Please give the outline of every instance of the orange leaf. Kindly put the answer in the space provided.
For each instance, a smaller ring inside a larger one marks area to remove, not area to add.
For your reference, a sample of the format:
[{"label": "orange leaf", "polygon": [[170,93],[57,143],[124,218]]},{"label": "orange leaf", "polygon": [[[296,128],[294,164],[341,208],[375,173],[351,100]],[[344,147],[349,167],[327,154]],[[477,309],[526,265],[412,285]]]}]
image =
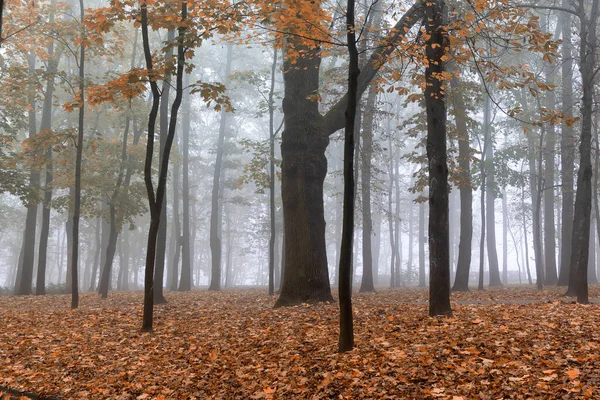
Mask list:
[{"label": "orange leaf", "polygon": [[574,368],[567,371],[566,372],[570,379],[575,379],[580,375],[580,371],[578,368]]}]

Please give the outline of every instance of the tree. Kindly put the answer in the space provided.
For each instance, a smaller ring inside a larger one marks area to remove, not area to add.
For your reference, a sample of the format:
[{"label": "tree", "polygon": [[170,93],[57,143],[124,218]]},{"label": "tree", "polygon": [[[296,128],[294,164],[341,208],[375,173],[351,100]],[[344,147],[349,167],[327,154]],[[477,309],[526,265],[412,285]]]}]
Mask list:
[{"label": "tree", "polygon": [[[319,69],[322,55],[319,47],[312,41],[302,42],[297,35],[288,37],[288,52],[284,61],[284,93],[283,106],[285,126],[282,136],[282,197],[284,213],[285,268],[282,280],[281,294],[275,306],[285,306],[308,302],[332,301],[326,257],[324,209],[323,204],[323,182],[328,169],[325,151],[329,142],[329,136],[344,126],[347,95],[341,99],[324,115],[319,114],[319,105],[315,98],[319,88]],[[390,34],[370,57],[360,72],[357,95],[361,96],[384,62],[393,51],[394,47],[423,15],[422,2],[418,0],[396,24]],[[314,3],[309,6],[317,15],[321,13],[319,4]],[[316,29],[308,27],[305,34],[312,34]],[[297,10],[285,10],[295,16]],[[297,22],[294,16],[290,21]],[[297,23],[301,28],[303,23]]]},{"label": "tree", "polygon": [[583,94],[581,114],[581,132],[579,149],[580,157],[579,169],[577,176],[577,188],[575,198],[575,206],[572,237],[573,237],[571,255],[568,293],[576,295],[578,303],[588,304],[588,287],[587,274],[589,251],[590,221],[592,198],[592,174],[591,151],[593,103],[594,82],[597,41],[596,31],[600,4],[600,0],[593,0],[589,14],[584,0],[579,0],[577,14],[580,20],[580,33],[581,39],[579,52]]},{"label": "tree", "polygon": [[79,225],[81,205],[81,176],[84,130],[85,104],[85,48],[83,39],[85,34],[83,22],[84,20],[84,7],[83,0],[79,0],[80,12],[82,26],[81,27],[79,66],[79,97],[78,101],[79,105],[78,126],[77,145],[75,167],[75,175],[74,194],[72,224],[72,245],[71,252],[72,256],[71,287],[71,309],[77,309],[79,304],[78,279],[79,236]]},{"label": "tree", "polygon": [[[152,164],[154,141],[155,124],[158,112],[160,95],[157,83],[152,75],[154,70],[148,32],[148,4],[144,1],[140,5],[141,15],[141,24],[144,55],[152,92],[152,106],[149,114],[148,125],[148,137],[144,170],[144,179],[147,191],[151,218],[148,236],[148,245],[146,259],[144,287],[144,302],[142,331],[151,331],[153,323],[154,289],[154,270],[156,258],[157,239],[162,209],[162,205],[165,195],[170,152],[175,133],[179,107],[182,101],[183,89],[183,77],[185,58],[185,50],[183,41],[187,25],[181,24],[178,28],[177,58],[176,77],[176,94],[172,104],[168,131],[161,157],[159,161],[160,165],[159,169],[158,184],[155,192],[152,177]],[[184,1],[181,5],[181,18],[184,22],[187,17],[187,5]]]},{"label": "tree", "polygon": [[430,254],[429,303],[429,316],[441,315],[452,316],[452,312],[450,304],[450,286],[448,206],[448,170],[446,157],[446,100],[444,90],[444,61],[449,43],[446,28],[443,23],[444,15],[444,5],[442,1],[428,1],[425,6],[425,26],[428,36],[425,49],[426,60],[425,83],[425,103],[427,114],[427,152],[429,176],[429,250]]},{"label": "tree", "polygon": [[348,69],[348,99],[345,114],[344,159],[344,193],[342,239],[340,253],[339,279],[340,315],[340,331],[338,349],[340,353],[352,350],[354,346],[353,321],[351,296],[352,292],[352,266],[354,223],[354,203],[355,199],[354,186],[354,136],[357,107],[359,67],[358,62],[358,51],[356,43],[355,10],[355,0],[348,0],[346,16],[347,44],[350,59]]},{"label": "tree", "polygon": [[[211,202],[210,235],[211,261],[211,282],[208,290],[221,291],[221,282],[222,270],[221,266],[222,250],[222,245],[220,235],[222,221],[221,176],[222,178],[223,160],[225,150],[224,145],[225,138],[228,128],[228,114],[227,110],[223,109],[220,116],[219,133],[216,151],[215,169],[213,175]],[[228,45],[227,52],[227,57],[225,69],[225,80],[230,75],[231,71],[233,49],[233,45]]]}]

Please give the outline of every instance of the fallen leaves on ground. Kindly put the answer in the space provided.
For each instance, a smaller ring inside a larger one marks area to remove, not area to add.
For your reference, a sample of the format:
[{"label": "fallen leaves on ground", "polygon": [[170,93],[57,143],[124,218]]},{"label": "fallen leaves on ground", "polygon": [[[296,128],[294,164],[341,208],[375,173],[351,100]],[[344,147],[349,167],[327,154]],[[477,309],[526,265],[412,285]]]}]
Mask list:
[{"label": "fallen leaves on ground", "polygon": [[[368,399],[429,398],[450,399],[549,398],[600,398],[600,329],[600,304],[582,305],[562,303],[555,288],[540,294],[529,288],[505,288],[457,295],[452,300],[486,300],[485,304],[453,303],[454,318],[427,318],[427,305],[419,302],[428,297],[426,289],[411,289],[354,295],[354,306],[356,350],[337,355],[338,304],[304,305],[273,310],[275,299],[258,290],[212,292],[168,293],[168,304],[156,306],[155,331],[150,334],[140,332],[142,293],[111,293],[109,299],[102,301],[94,294],[82,294],[80,310],[70,311],[68,296],[0,297],[0,386],[62,398],[85,399],[158,399],[211,398],[268,399],[313,398]],[[501,298],[550,300],[531,304],[496,304],[488,301]]]}]

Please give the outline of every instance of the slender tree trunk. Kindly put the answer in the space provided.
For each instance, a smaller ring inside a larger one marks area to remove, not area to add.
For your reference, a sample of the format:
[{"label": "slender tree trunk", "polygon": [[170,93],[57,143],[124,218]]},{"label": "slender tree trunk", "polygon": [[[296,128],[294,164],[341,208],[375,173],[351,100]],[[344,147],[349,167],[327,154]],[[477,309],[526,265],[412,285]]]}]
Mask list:
[{"label": "slender tree trunk", "polygon": [[[508,223],[509,225],[508,218],[507,193],[505,188],[503,188],[502,195],[502,204],[503,226],[503,245],[502,249],[503,267],[502,266],[503,281],[505,285],[508,285]],[[518,262],[518,252],[517,254],[517,264]]]},{"label": "slender tree trunk", "polygon": [[[82,43],[80,46],[79,71],[79,92],[80,101],[78,125],[77,148],[76,154],[74,194],[72,237],[71,282],[71,309],[77,309],[79,304],[78,269],[79,245],[79,226],[81,202],[81,172],[84,131],[85,103],[85,48]],[[81,20],[82,25],[84,19],[84,5],[83,0],[79,0]],[[82,26],[82,39],[84,33]]]},{"label": "slender tree trunk", "polygon": [[275,86],[275,80],[278,52],[277,47],[274,47],[273,56],[273,60],[271,68],[271,78],[269,96],[269,143],[270,147],[269,176],[269,205],[270,227],[269,250],[269,279],[268,294],[272,296],[275,290],[275,245],[277,233],[276,231],[275,194],[275,141],[274,120],[275,102],[274,104]]},{"label": "slender tree trunk", "polygon": [[426,287],[425,260],[425,243],[426,239],[425,226],[425,203],[419,203],[419,244],[418,242],[419,250],[419,268],[418,287]]},{"label": "slender tree trunk", "polygon": [[374,292],[373,267],[372,242],[373,225],[371,209],[371,160],[373,156],[373,129],[377,83],[372,83],[368,94],[364,112],[362,136],[363,142],[361,155],[362,167],[362,183],[361,187],[362,197],[362,215],[363,219],[362,242],[363,271],[360,292]]},{"label": "slender tree trunk", "polygon": [[[561,158],[561,179],[562,203],[561,218],[562,222],[561,233],[561,249],[560,268],[558,282],[558,286],[567,286],[569,282],[574,212],[574,176],[575,144],[573,127],[563,122],[561,129],[561,140],[560,144]],[[567,115],[573,115],[574,111],[573,104],[573,64],[571,24],[571,16],[567,13],[560,13],[559,17],[562,28],[561,64],[562,76],[562,111]],[[572,0],[563,0],[563,6],[570,7]]]},{"label": "slender tree trunk", "polygon": [[394,189],[394,156],[392,144],[391,132],[388,129],[389,138],[388,142],[389,160],[388,171],[389,169],[388,202],[388,225],[390,245],[390,288],[396,288],[395,273],[395,259],[397,256],[397,249],[395,237],[394,219],[397,218],[394,214],[392,209]]},{"label": "slender tree trunk", "polygon": [[[45,183],[42,222],[38,255],[38,268],[36,286],[36,295],[45,295],[47,255],[48,239],[49,235],[52,194],[53,169],[52,160],[52,151],[51,147],[47,149],[45,156]],[[54,41],[51,41],[48,47],[48,63],[46,87],[44,98],[40,128],[40,133],[48,133],[52,128],[52,110],[54,86],[54,75],[56,71],[60,56],[54,56]],[[54,22],[54,12],[55,2],[52,1],[51,6],[50,22]]]},{"label": "slender tree trunk", "polygon": [[[28,295],[32,294],[32,284],[34,264],[36,228],[37,220],[37,193],[39,189],[40,181],[40,173],[33,166],[30,173],[29,182],[30,192],[28,200],[23,245],[22,243],[23,261],[20,265],[17,275],[15,290],[15,295]],[[35,53],[31,52],[28,55],[28,61],[31,84],[28,95],[29,111],[28,109],[29,127],[29,138],[33,138],[37,134],[35,88],[33,84],[35,79],[36,59]]]},{"label": "slender tree trunk", "polygon": [[171,238],[171,254],[170,261],[171,267],[170,278],[169,290],[176,291],[177,289],[179,277],[179,264],[181,253],[181,244],[182,240],[181,231],[181,227],[179,207],[180,197],[180,182],[179,178],[181,167],[179,161],[176,161],[173,166],[173,204],[172,208],[173,216],[173,220]]},{"label": "slender tree trunk", "polygon": [[[543,214],[544,222],[544,253],[545,257],[544,262],[545,267],[544,282],[545,285],[556,285],[558,281],[556,266],[556,231],[554,214],[555,208],[554,179],[555,181],[555,158],[556,134],[554,125],[550,124],[546,126],[546,141],[544,157],[544,186],[543,190],[544,208]],[[545,77],[547,84],[554,86],[556,85],[555,72],[555,66],[545,63],[544,67]],[[548,110],[554,110],[556,107],[556,93],[552,90],[546,93],[546,106]]]},{"label": "slender tree trunk", "polygon": [[[192,247],[193,243],[190,239],[190,199],[189,176],[189,142],[191,119],[191,104],[189,90],[184,91],[184,110],[182,118],[182,150],[183,154],[182,161],[182,230],[183,228],[181,243],[182,258],[181,275],[178,291],[187,291],[191,290],[193,280],[192,275],[193,268]],[[189,75],[186,76],[184,87],[189,86]]]},{"label": "slender tree trunk", "polygon": [[529,262],[529,255],[528,236],[525,207],[524,194],[525,189],[522,187],[521,194],[521,204],[522,216],[524,236],[524,250],[525,264],[527,272],[529,286],[533,284],[532,279]]},{"label": "slender tree trunk", "polygon": [[354,20],[354,0],[348,0],[348,4],[346,16],[347,40],[350,60],[348,70],[348,98],[345,117],[344,162],[344,194],[342,240],[340,252],[339,279],[340,329],[338,351],[342,353],[353,349],[354,345],[353,320],[351,296],[352,292],[352,261],[353,245],[355,188],[354,173],[354,143],[355,123],[357,108],[359,66],[358,65],[358,50],[356,44],[356,38]]},{"label": "slender tree trunk", "polygon": [[[539,290],[541,290],[541,286],[543,282],[544,260],[542,245],[542,239],[540,215],[541,205],[541,190],[543,186],[542,179],[539,175],[540,171],[535,161],[535,150],[536,146],[531,133],[528,136],[529,170],[529,176],[532,199],[532,230],[534,253],[536,268],[536,282]],[[540,142],[539,151],[541,152],[541,144],[543,141],[543,130],[540,136]],[[539,156],[540,163],[539,167],[541,167],[542,154],[540,153]]]},{"label": "slender tree trunk", "polygon": [[[216,152],[217,150],[213,180],[211,203],[210,236],[211,260],[211,280],[209,290],[216,291],[221,291],[221,271],[222,247],[220,233],[222,222],[222,199],[220,198],[221,190],[222,167],[224,154],[224,143],[228,128],[228,113],[224,110],[221,111],[218,142]],[[227,83],[231,70],[233,46],[228,44],[225,73],[225,80]]]},{"label": "slender tree trunk", "polygon": [[[152,92],[152,105],[148,121],[148,138],[144,168],[144,179],[148,195],[151,218],[148,240],[144,284],[144,301],[142,331],[152,331],[154,299],[154,269],[156,258],[157,240],[162,209],[162,205],[165,195],[167,180],[169,159],[171,148],[175,134],[178,110],[181,104],[183,93],[183,79],[185,56],[185,50],[182,42],[186,29],[183,23],[178,28],[178,37],[180,41],[177,47],[176,93],[171,109],[169,127],[160,162],[158,185],[155,193],[152,178],[152,165],[155,125],[156,119],[159,109],[159,99],[160,95],[156,81],[151,80],[150,84]],[[153,72],[153,64],[148,32],[148,22],[147,5],[144,1],[141,5],[141,23],[144,53],[146,67],[149,72]],[[187,3],[183,2],[181,6],[181,18],[184,23],[187,18]]]},{"label": "slender tree trunk", "polygon": [[495,182],[494,159],[493,143],[491,121],[491,105],[488,97],[486,97],[487,119],[487,123],[484,121],[484,128],[488,137],[488,143],[485,163],[486,169],[486,200],[487,204],[486,211],[487,237],[487,249],[489,269],[489,286],[502,286],[499,269],[495,229],[495,196],[496,186]]}]

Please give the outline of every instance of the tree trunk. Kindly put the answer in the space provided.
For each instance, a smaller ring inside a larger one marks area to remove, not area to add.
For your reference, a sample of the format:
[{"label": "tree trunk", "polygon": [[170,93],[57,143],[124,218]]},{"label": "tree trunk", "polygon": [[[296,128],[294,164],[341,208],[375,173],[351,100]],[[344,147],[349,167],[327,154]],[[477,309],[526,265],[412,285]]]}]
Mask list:
[{"label": "tree trunk", "polygon": [[450,288],[448,200],[448,171],[446,155],[446,103],[442,80],[438,78],[444,74],[444,59],[447,49],[448,39],[443,20],[443,2],[438,0],[426,3],[426,17],[425,21],[426,31],[429,36],[426,45],[427,66],[425,72],[426,87],[425,92],[425,105],[427,113],[427,155],[429,166],[429,255],[430,261],[429,288],[429,316],[435,316],[439,315],[452,316],[450,303]]},{"label": "tree trunk", "polygon": [[487,249],[489,269],[489,286],[503,286],[500,278],[495,229],[495,182],[494,159],[493,143],[491,121],[491,105],[488,97],[486,97],[486,102],[487,114],[485,111],[483,115],[487,115],[487,123],[484,121],[484,129],[488,138],[488,143],[485,163],[486,167],[486,201],[487,205],[486,210],[487,238]]},{"label": "tree trunk", "polygon": [[[331,301],[325,241],[325,225],[323,201],[323,184],[327,169],[325,151],[331,134],[344,127],[348,95],[344,96],[322,117],[318,111],[319,105],[314,98],[319,91],[319,70],[321,56],[318,48],[304,48],[290,36],[288,44],[295,46],[294,53],[299,55],[292,62],[288,59],[284,64],[284,78],[285,90],[283,104],[285,127],[282,137],[282,197],[284,213],[285,247],[285,271],[282,281],[281,295],[275,306],[293,305],[305,302]],[[361,95],[394,49],[395,45],[415,23],[422,20],[424,2],[420,0],[402,16],[386,39],[390,46],[378,46],[362,69],[359,77],[357,93]]]},{"label": "tree trunk", "polygon": [[[79,304],[78,269],[79,245],[79,225],[81,201],[81,174],[84,131],[85,101],[85,48],[82,43],[80,46],[79,71],[79,92],[80,102],[78,124],[78,131],[75,170],[74,199],[73,208],[72,245],[71,254],[72,252],[71,279],[71,309],[77,309]],[[81,21],[84,21],[84,7],[83,0],[79,0]],[[83,42],[83,26],[81,32]]]},{"label": "tree trunk", "polygon": [[[544,262],[545,267],[544,282],[545,285],[556,285],[558,281],[556,266],[556,233],[554,213],[555,209],[554,190],[556,133],[554,125],[550,124],[546,126],[546,141],[544,159],[544,186],[543,190],[544,208],[543,214],[544,224],[544,253],[545,257]],[[544,66],[546,83],[555,87],[555,67],[545,62]],[[548,110],[554,110],[556,107],[555,91],[551,90],[546,93],[546,106]]]},{"label": "tree trunk", "polygon": [[[157,239],[155,267],[154,274],[154,300],[155,304],[163,304],[167,302],[163,292],[164,284],[164,277],[166,254],[167,228],[167,196],[162,202],[161,215]],[[162,161],[164,154],[168,134],[170,118],[169,115],[169,101],[171,84],[171,80],[168,74],[163,82],[159,111],[160,139],[159,156]],[[167,35],[167,41],[169,48],[165,55],[165,60],[171,60],[173,53],[171,45],[174,41],[175,37],[175,32],[171,28]]]},{"label": "tree trunk", "polygon": [[371,83],[364,111],[362,138],[363,142],[361,155],[362,167],[362,183],[361,187],[362,197],[362,215],[363,219],[362,242],[363,271],[360,292],[375,292],[373,276],[373,266],[372,243],[373,223],[371,209],[371,160],[373,156],[373,129],[377,83]]},{"label": "tree trunk", "polygon": [[[23,261],[20,265],[17,275],[17,281],[15,287],[15,295],[28,295],[32,294],[32,284],[34,263],[37,214],[37,193],[40,183],[40,173],[32,166],[29,179],[30,193],[28,199],[24,238],[22,246],[23,250]],[[28,95],[29,108],[28,112],[29,122],[29,138],[33,138],[37,132],[35,90],[32,82]],[[36,57],[35,53],[31,52],[28,55],[28,62],[31,82],[35,81]]]},{"label": "tree trunk", "polygon": [[[561,141],[560,145],[561,157],[561,180],[562,202],[561,219],[562,223],[561,232],[561,249],[560,268],[558,282],[558,286],[567,286],[569,281],[574,211],[574,177],[575,143],[573,127],[563,122],[561,129]],[[573,106],[573,64],[571,24],[571,16],[567,13],[560,13],[559,17],[562,28],[561,64],[562,76],[562,111],[567,115],[572,115],[574,111]],[[570,7],[571,0],[563,0],[563,6]]]},{"label": "tree trunk", "polygon": [[[183,231],[182,234],[181,248],[182,254],[181,276],[178,291],[187,291],[191,290],[192,284],[193,258],[191,257],[193,244],[190,239],[190,200],[189,177],[189,142],[191,119],[191,104],[189,90],[186,90],[184,94],[184,110],[182,118],[182,150],[183,154],[182,161],[182,226]],[[189,85],[189,75],[186,75],[186,79],[184,83],[185,88]]]},{"label": "tree trunk", "polygon": [[176,161],[173,166],[173,204],[172,208],[173,216],[173,220],[171,236],[171,242],[170,273],[168,278],[169,290],[176,291],[177,289],[179,277],[179,264],[181,253],[181,225],[179,212],[180,192],[179,176],[180,174],[180,165],[179,161]]},{"label": "tree trunk", "polygon": [[[45,167],[46,169],[42,222],[38,255],[38,268],[36,286],[36,295],[45,295],[47,255],[48,239],[49,235],[52,194],[53,169],[52,162],[52,151],[51,147],[47,149],[45,156]],[[48,67],[47,71],[48,75],[44,97],[41,122],[40,127],[40,133],[48,133],[52,128],[52,110],[54,86],[54,75],[56,71],[60,56],[54,57],[54,41],[51,41],[48,47]],[[51,7],[50,22],[54,22],[54,1],[52,1]]]},{"label": "tree trunk", "polygon": [[[168,133],[164,145],[160,165],[157,189],[155,193],[152,178],[152,163],[156,117],[158,113],[160,93],[156,81],[151,80],[150,84],[152,92],[152,106],[149,114],[148,125],[148,138],[144,168],[144,179],[147,191],[151,218],[149,231],[144,283],[144,301],[142,331],[152,331],[153,321],[154,293],[154,271],[157,243],[157,239],[162,209],[162,204],[165,197],[170,152],[175,134],[178,110],[181,104],[183,93],[183,77],[185,57],[185,50],[182,43],[186,28],[182,22],[178,29],[179,44],[177,48],[176,95],[171,108]],[[150,74],[153,70],[153,64],[148,32],[148,24],[147,3],[141,3],[141,21],[144,55],[147,69]],[[181,17],[183,22],[187,19],[187,3],[183,2],[181,6]],[[162,285],[162,281],[157,284]]]},{"label": "tree trunk", "polygon": [[348,80],[348,98],[345,116],[344,157],[344,193],[342,239],[340,252],[339,281],[340,327],[338,351],[342,353],[353,349],[354,345],[352,306],[351,298],[352,292],[352,264],[354,221],[355,186],[354,175],[354,140],[355,122],[357,110],[358,84],[358,77],[360,72],[358,64],[358,50],[356,44],[356,37],[354,21],[354,0],[348,0],[348,4],[346,16],[347,39],[349,55]]},{"label": "tree trunk", "polygon": [[419,204],[419,244],[418,242],[419,250],[419,268],[418,287],[426,287],[425,264],[425,242],[426,238],[425,227],[425,205],[423,202]]},{"label": "tree trunk", "polygon": [[[225,138],[228,128],[228,113],[222,109],[220,119],[219,134],[216,152],[217,150],[213,179],[211,203],[210,236],[211,260],[211,280],[209,290],[216,291],[221,291],[221,272],[222,246],[220,234],[222,222],[222,213],[221,184],[222,168],[224,153],[224,144]],[[227,49],[227,55],[225,73],[225,82],[228,82],[228,78],[231,72],[233,46],[229,45]]]},{"label": "tree trunk", "polygon": [[274,100],[275,90],[275,79],[278,51],[277,47],[274,47],[273,58],[271,69],[271,78],[269,96],[269,144],[270,148],[269,173],[269,205],[270,227],[269,250],[269,273],[268,294],[272,296],[275,290],[275,247],[277,232],[276,233],[275,192],[275,142],[274,119],[275,104]]},{"label": "tree trunk", "polygon": [[452,98],[458,141],[459,186],[460,196],[460,237],[455,281],[452,290],[455,291],[468,291],[468,287],[470,271],[472,247],[473,220],[473,197],[471,181],[470,162],[471,153],[470,148],[470,142],[468,129],[466,124],[467,118],[466,108],[461,94],[459,91],[460,83],[457,77],[453,77],[450,83]]},{"label": "tree trunk", "polygon": [[584,7],[584,1],[580,0],[581,39],[580,48],[580,58],[583,94],[581,116],[581,134],[579,150],[580,156],[575,203],[569,282],[567,294],[576,295],[578,303],[588,304],[588,287],[587,274],[589,243],[590,218],[592,198],[591,181],[592,175],[591,152],[592,117],[593,110],[594,72],[597,42],[596,31],[600,0],[594,0],[591,9],[591,13],[588,18]]},{"label": "tree trunk", "polygon": [[[502,272],[503,276],[503,281],[505,285],[508,285],[508,222],[508,218],[507,195],[505,187],[502,192],[502,204],[503,226],[503,246],[502,250],[503,264]],[[517,264],[518,262],[518,253],[517,255]]]}]

